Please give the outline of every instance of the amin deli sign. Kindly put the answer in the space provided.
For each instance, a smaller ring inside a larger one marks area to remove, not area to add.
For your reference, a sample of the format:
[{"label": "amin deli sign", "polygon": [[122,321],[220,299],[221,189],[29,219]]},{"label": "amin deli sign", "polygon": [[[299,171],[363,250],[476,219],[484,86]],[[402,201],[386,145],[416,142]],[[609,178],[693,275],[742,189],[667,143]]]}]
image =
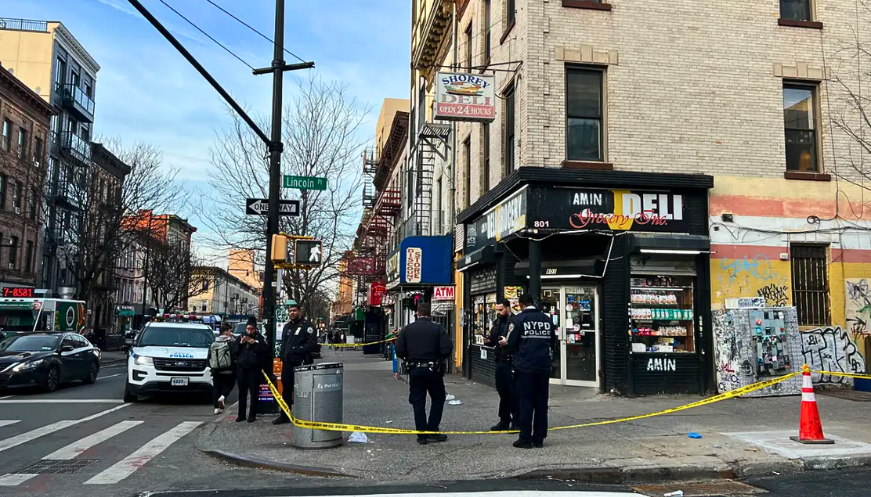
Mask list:
[{"label": "amin deli sign", "polygon": [[571,195],[572,212],[569,216],[568,223],[574,229],[608,228],[612,230],[644,230],[648,227],[654,230],[665,228],[683,221],[683,195],[666,193],[641,193],[617,190],[583,191],[574,190]]},{"label": "amin deli sign", "polygon": [[489,122],[495,120],[495,104],[496,100],[494,90],[495,78],[491,75],[476,75],[464,73],[449,73],[439,72],[435,80],[436,93],[435,120]]}]

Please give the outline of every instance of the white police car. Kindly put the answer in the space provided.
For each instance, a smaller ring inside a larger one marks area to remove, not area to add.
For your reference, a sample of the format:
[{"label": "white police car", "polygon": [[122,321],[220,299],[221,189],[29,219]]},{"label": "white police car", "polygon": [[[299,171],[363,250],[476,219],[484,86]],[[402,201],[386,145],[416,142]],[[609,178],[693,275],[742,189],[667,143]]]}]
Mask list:
[{"label": "white police car", "polygon": [[177,392],[211,394],[212,378],[207,359],[209,347],[216,338],[209,326],[200,322],[149,322],[137,336],[128,356],[127,365],[127,374],[123,399],[126,402],[135,402],[142,395],[166,392],[175,393]]}]

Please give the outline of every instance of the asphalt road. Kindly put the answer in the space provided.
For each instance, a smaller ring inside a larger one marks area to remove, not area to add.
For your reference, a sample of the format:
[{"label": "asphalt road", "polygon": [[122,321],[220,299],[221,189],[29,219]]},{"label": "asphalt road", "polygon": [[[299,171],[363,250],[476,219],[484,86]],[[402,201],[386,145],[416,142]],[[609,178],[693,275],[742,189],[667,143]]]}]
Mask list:
[{"label": "asphalt road", "polygon": [[[123,363],[103,368],[95,385],[68,385],[51,394],[32,392],[0,392],[0,496],[78,497],[84,495],[99,497],[137,496],[141,495],[194,497],[208,495],[215,497],[371,495],[417,495],[425,493],[447,497],[454,492],[486,494],[499,491],[510,492],[502,495],[540,497],[557,493],[562,497],[586,497],[638,495],[661,495],[665,492],[637,491],[627,486],[584,485],[575,482],[510,480],[446,483],[442,485],[397,486],[382,482],[312,478],[230,465],[203,454],[195,446],[198,429],[215,420],[211,405],[203,399],[184,397],[160,397],[133,404],[121,403],[125,370]],[[860,469],[773,476],[746,482],[765,495],[791,497],[797,495],[851,497],[866,497],[871,469]],[[741,486],[703,495],[730,497],[747,494]],[[679,483],[663,487],[667,491],[690,488]],[[524,490],[538,491],[533,494],[518,494]]]}]

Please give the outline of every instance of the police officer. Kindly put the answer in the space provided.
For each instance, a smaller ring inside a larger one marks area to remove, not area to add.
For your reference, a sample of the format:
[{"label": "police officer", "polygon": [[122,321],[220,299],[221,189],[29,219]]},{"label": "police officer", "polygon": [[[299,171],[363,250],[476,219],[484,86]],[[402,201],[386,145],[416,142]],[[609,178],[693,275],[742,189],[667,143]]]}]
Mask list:
[{"label": "police officer", "polygon": [[491,431],[517,430],[519,426],[519,406],[517,397],[512,355],[505,346],[499,344],[501,339],[508,336],[508,329],[512,314],[510,304],[507,299],[503,299],[496,304],[497,319],[492,324],[489,336],[485,340],[485,344],[495,346],[495,360],[496,364],[495,377],[496,388],[500,398],[498,414],[501,422],[491,428]]},{"label": "police officer", "polygon": [[[285,304],[288,308],[288,315],[290,320],[285,324],[281,336],[281,347],[279,355],[282,361],[282,383],[283,387],[282,398],[288,406],[293,406],[294,368],[303,365],[312,364],[314,355],[318,350],[317,333],[313,324],[302,317],[298,304],[294,300],[290,300]],[[277,419],[273,421],[274,425],[289,423],[289,418],[282,410]]]},{"label": "police officer", "polygon": [[[444,327],[430,320],[430,303],[419,303],[417,311],[418,320],[404,328],[397,339],[395,351],[397,356],[407,361],[409,370],[409,402],[413,407],[416,430],[438,432],[446,398],[446,392],[443,378],[446,370],[446,360],[452,353],[452,342]],[[418,435],[418,444],[425,445],[431,442],[443,442],[447,440],[447,435]],[[428,392],[431,402],[431,408],[428,420],[426,410],[426,398]]]},{"label": "police officer", "polygon": [[547,418],[549,383],[552,361],[552,352],[556,344],[556,336],[552,320],[533,305],[532,295],[524,294],[519,297],[520,305],[525,308],[521,313],[515,316],[509,326],[508,337],[500,342],[513,352],[513,357],[520,408],[520,437],[512,446],[525,449],[542,447],[547,434],[548,423]]}]

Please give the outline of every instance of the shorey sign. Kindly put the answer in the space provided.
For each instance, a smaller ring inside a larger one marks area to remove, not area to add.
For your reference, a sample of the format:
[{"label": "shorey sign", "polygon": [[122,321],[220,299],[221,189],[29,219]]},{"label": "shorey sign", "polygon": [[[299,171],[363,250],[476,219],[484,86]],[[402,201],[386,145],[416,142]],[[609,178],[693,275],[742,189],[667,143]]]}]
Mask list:
[{"label": "shorey sign", "polygon": [[495,119],[495,77],[491,75],[460,73],[440,72],[435,79],[436,93],[435,120],[459,121],[490,122]]},{"label": "shorey sign", "polygon": [[[398,253],[399,259],[399,275],[400,285],[448,285],[452,283],[452,262],[451,257],[453,249],[452,236],[420,236],[418,237],[408,237],[402,240]],[[392,264],[388,262],[388,268]]]}]

